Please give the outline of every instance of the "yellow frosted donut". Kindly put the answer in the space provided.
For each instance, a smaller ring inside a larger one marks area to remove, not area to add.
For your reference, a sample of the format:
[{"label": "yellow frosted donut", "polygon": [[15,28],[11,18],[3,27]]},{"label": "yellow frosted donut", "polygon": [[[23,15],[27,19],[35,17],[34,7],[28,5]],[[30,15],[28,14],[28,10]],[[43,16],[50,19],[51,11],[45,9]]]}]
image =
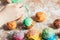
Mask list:
[{"label": "yellow frosted donut", "polygon": [[42,40],[40,36],[38,35],[42,35],[40,33],[35,30],[29,30],[27,33],[28,40]]}]

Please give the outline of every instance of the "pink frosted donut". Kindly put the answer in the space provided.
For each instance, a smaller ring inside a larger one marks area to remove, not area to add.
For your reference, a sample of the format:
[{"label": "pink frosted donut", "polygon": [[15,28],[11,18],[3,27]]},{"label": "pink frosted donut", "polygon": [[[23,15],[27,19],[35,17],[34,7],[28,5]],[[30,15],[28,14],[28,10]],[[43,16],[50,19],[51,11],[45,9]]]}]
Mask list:
[{"label": "pink frosted donut", "polygon": [[22,32],[14,33],[12,36],[12,40],[24,40],[24,32],[20,31]]}]

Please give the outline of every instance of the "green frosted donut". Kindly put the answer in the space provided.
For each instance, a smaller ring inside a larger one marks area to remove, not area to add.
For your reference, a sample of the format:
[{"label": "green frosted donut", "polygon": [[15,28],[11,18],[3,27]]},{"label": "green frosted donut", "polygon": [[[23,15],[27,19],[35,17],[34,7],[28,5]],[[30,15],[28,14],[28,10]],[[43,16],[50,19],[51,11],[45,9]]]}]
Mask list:
[{"label": "green frosted donut", "polygon": [[23,24],[28,27],[29,26],[31,26],[33,20],[29,17],[28,16],[25,20],[24,18]]},{"label": "green frosted donut", "polygon": [[45,39],[49,38],[55,35],[55,33],[53,29],[51,28],[45,28],[42,33],[42,37]]},{"label": "green frosted donut", "polygon": [[11,3],[19,3],[23,2],[23,0],[11,0]]}]

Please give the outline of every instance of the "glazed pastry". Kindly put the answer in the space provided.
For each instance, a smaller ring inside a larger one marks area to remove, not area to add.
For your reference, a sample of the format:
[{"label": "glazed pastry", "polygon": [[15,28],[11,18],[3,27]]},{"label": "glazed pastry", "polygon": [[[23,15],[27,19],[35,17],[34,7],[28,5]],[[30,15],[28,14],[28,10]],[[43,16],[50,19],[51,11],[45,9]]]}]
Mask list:
[{"label": "glazed pastry", "polygon": [[28,40],[42,40],[40,36],[41,36],[41,34],[35,30],[30,30],[27,32],[27,36]]},{"label": "glazed pastry", "polygon": [[43,12],[37,12],[36,15],[36,20],[37,22],[41,22],[45,21],[46,17],[46,14]]},{"label": "glazed pastry", "polygon": [[11,30],[14,30],[16,28],[17,24],[17,22],[16,21],[12,21],[7,23],[7,28]]},{"label": "glazed pastry", "polygon": [[56,19],[53,23],[54,27],[56,28],[60,28],[60,19]]},{"label": "glazed pastry", "polygon": [[7,0],[8,3],[19,3],[23,2],[23,0]]},{"label": "glazed pastry", "polygon": [[56,40],[56,36],[54,30],[51,28],[45,28],[42,33],[42,36],[43,40]]},{"label": "glazed pastry", "polygon": [[14,33],[12,36],[12,40],[24,40],[24,32],[20,31],[21,32]]},{"label": "glazed pastry", "polygon": [[23,20],[23,24],[25,27],[25,28],[29,29],[33,27],[34,23],[34,21],[29,17],[28,17]]}]

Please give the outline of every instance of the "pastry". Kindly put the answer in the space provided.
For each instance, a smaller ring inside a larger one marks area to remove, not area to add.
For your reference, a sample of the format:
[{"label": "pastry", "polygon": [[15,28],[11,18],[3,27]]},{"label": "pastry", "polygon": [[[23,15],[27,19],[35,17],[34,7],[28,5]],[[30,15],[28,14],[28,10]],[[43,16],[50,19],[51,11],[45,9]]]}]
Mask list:
[{"label": "pastry", "polygon": [[56,19],[53,23],[54,27],[56,28],[60,28],[60,19]]},{"label": "pastry", "polygon": [[12,40],[24,40],[24,32],[22,31],[15,33],[12,35]]},{"label": "pastry", "polygon": [[30,17],[26,17],[23,21],[24,28],[25,28],[29,29],[33,27],[34,23],[34,22]]},{"label": "pastry", "polygon": [[40,36],[41,36],[41,34],[35,30],[30,30],[27,32],[27,36],[28,40],[42,40]]},{"label": "pastry", "polygon": [[46,14],[43,12],[37,12],[36,15],[36,20],[37,22],[41,22],[45,21],[46,17]]},{"label": "pastry", "polygon": [[56,36],[54,30],[51,28],[45,28],[42,33],[42,39],[45,40],[56,40]]},{"label": "pastry", "polygon": [[7,28],[11,30],[14,30],[16,28],[17,24],[17,22],[16,21],[12,21],[7,23]]}]

